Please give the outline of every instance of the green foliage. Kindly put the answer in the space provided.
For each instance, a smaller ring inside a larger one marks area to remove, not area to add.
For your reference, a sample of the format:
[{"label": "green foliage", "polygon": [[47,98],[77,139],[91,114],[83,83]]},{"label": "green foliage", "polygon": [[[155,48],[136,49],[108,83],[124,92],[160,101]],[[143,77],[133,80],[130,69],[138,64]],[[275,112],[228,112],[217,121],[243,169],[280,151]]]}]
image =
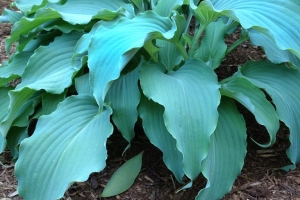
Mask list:
[{"label": "green foliage", "polygon": [[101,197],[109,197],[114,196],[123,192],[127,190],[134,182],[134,181],[138,175],[138,174],[141,169],[142,163],[142,154],[144,153],[141,153],[136,156],[132,158],[129,160],[118,169],[113,175],[102,192]]},{"label": "green foliage", "polygon": [[[15,168],[19,194],[26,199],[40,199],[51,200],[61,198],[69,186],[76,181],[85,181],[92,172],[104,170],[107,157],[106,146],[107,138],[112,134],[114,125],[128,142],[127,150],[135,135],[134,130],[136,123],[143,128],[151,143],[163,151],[163,161],[181,184],[185,174],[191,181],[187,187],[202,173],[208,180],[206,187],[200,190],[196,199],[220,199],[228,192],[243,166],[246,153],[246,127],[244,119],[234,103],[238,102],[254,115],[258,123],[266,127],[270,140],[265,144],[256,143],[264,148],[274,144],[280,120],[289,128],[291,145],[286,152],[294,166],[300,163],[300,76],[300,42],[299,38],[300,4],[298,0],[276,0],[272,1],[250,0],[206,0],[202,1],[192,0],[150,0],[104,0],[100,1],[86,0],[33,0],[18,0],[15,4],[20,12],[5,9],[0,21],[13,23],[11,35],[6,41],[6,52],[16,43],[16,50],[0,68],[0,153],[7,147],[17,161]],[[260,46],[265,50],[267,57],[265,61],[250,61],[239,67],[236,73],[221,80],[215,71],[229,52],[248,39],[255,45]],[[141,154],[132,161],[126,164],[113,177],[103,195],[108,197],[129,189],[140,169]],[[241,28],[241,38],[228,48],[223,39],[237,28]],[[192,16],[197,21],[193,36],[188,34]],[[32,135],[28,131],[35,119],[39,120]],[[16,86],[10,83],[21,78],[21,83]],[[112,191],[122,183],[122,190]],[[267,99],[266,94],[271,97],[272,103]],[[125,178],[126,182],[119,180]]]}]

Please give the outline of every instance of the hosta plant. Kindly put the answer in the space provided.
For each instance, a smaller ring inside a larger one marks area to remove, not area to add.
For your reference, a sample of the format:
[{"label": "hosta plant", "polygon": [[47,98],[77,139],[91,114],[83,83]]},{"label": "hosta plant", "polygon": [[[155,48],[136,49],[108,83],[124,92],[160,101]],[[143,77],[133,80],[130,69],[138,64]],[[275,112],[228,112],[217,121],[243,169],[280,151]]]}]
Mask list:
[{"label": "hosta plant", "polygon": [[[13,5],[18,11],[6,9],[0,19],[13,24],[11,35],[6,41],[6,51],[16,48],[0,68],[0,152],[8,147],[16,160],[15,173],[18,180],[18,194],[28,200],[39,199],[49,200],[61,198],[72,183],[86,180],[91,172],[98,172],[104,169],[107,156],[106,143],[115,126],[128,142],[127,149],[135,135],[133,126],[140,125],[151,142],[162,151],[165,164],[173,173],[178,182],[185,184],[182,180],[185,175],[190,181],[189,186],[202,173],[207,180],[206,188],[200,189],[196,199],[221,199],[230,189],[235,179],[242,169],[246,152],[246,128],[244,119],[237,108],[236,101],[254,114],[257,122],[266,127],[270,140],[264,144],[256,143],[264,148],[274,144],[281,120],[290,130],[289,139],[291,144],[287,151],[287,155],[293,165],[284,167],[290,169],[300,162],[300,39],[300,0],[113,0],[17,0]],[[247,40],[265,51],[267,59],[262,61],[248,61],[238,68],[237,72],[221,80],[215,71],[228,53]],[[233,33],[237,29],[241,29],[240,38],[231,46],[226,45],[224,38]],[[189,30],[192,19],[196,21],[194,30]],[[20,79],[19,85],[11,84]],[[36,125],[32,134],[29,130]]]}]

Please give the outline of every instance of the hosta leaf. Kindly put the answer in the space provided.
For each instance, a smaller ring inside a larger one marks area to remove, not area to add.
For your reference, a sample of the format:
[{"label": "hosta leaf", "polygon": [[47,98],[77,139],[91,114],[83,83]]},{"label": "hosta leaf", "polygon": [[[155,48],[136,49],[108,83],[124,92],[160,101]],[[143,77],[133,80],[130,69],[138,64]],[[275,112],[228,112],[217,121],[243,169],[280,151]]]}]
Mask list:
[{"label": "hosta leaf", "polygon": [[69,23],[61,19],[56,19],[45,23],[45,24],[42,25],[43,30],[49,31],[56,30],[56,29],[59,30],[64,33],[69,33],[73,31],[75,31],[79,32],[84,31],[84,30],[87,26],[88,25],[83,25],[79,24],[75,25]]},{"label": "hosta leaf", "polygon": [[280,120],[283,121],[290,130],[290,140],[291,144],[286,153],[294,165],[300,163],[300,119],[300,100],[300,73],[298,69],[290,68],[286,67],[284,64],[278,65],[266,61],[262,61],[258,62],[247,62],[244,66],[239,69],[239,76],[245,78],[258,87],[263,89],[271,96],[272,100],[276,107],[277,112]]},{"label": "hosta leaf", "polygon": [[246,132],[246,125],[244,120],[237,109],[233,101],[227,98],[222,98],[221,104],[218,108],[219,116],[217,127],[211,138],[211,142],[208,154],[203,163],[203,175],[209,180],[205,188],[201,190],[196,198],[197,200],[204,199],[220,199],[231,190],[232,185],[240,172],[244,164],[244,159],[246,155],[246,149],[247,145],[246,140],[247,137]]},{"label": "hosta leaf", "polygon": [[94,35],[97,29],[102,25],[103,25],[103,21],[98,21],[100,22],[95,23],[90,31],[82,36],[78,41],[74,50],[74,54],[77,55],[77,54],[80,55],[86,53],[88,50],[88,46],[90,43],[91,39]]},{"label": "hosta leaf", "polygon": [[[36,106],[40,101],[40,94],[38,93],[31,95],[33,91],[29,90],[26,90],[16,93],[13,91],[8,92],[11,101],[9,103],[5,118],[0,125],[0,130],[2,135],[7,137],[7,141],[10,149],[15,148],[14,146],[18,145],[21,140],[19,138],[19,131],[21,131],[23,136],[23,130],[17,130],[10,127],[22,127],[27,128],[29,124],[29,116],[33,114]],[[1,142],[0,151],[2,152],[7,144],[5,139]],[[12,154],[15,156],[16,151],[12,150]],[[8,141],[12,139],[14,141]],[[17,139],[17,143],[15,143],[16,141]]]},{"label": "hosta leaf", "polygon": [[62,36],[58,37],[51,43],[47,46],[42,46],[36,50],[29,60],[26,68],[22,76],[22,82],[18,85],[16,89],[20,90],[25,87],[28,87],[34,90],[39,90],[43,89],[50,93],[59,94],[63,92],[65,88],[70,86],[72,83],[72,76],[75,71],[72,66],[71,59],[73,54],[73,50],[79,38],[81,37],[82,33],[74,33],[68,34],[63,34]]},{"label": "hosta leaf", "polygon": [[106,185],[102,193],[101,197],[110,197],[122,193],[131,187],[131,186],[138,175],[141,169],[142,163],[142,158],[143,152],[132,158],[126,162],[119,168],[117,170],[112,176],[108,183]]},{"label": "hosta leaf", "polygon": [[[28,13],[36,11],[43,2],[43,0],[30,0],[32,1],[24,0],[16,0],[16,5],[19,10],[20,10],[24,13]],[[44,5],[46,2],[45,0]]]},{"label": "hosta leaf", "polygon": [[262,34],[254,29],[249,29],[248,32],[249,36],[251,39],[251,43],[257,46],[263,46],[267,57],[271,62],[276,63],[290,62],[292,63],[299,68],[300,68],[300,58],[299,58],[287,50],[281,50],[277,48],[273,48],[277,45],[276,44],[269,36]]},{"label": "hosta leaf", "polygon": [[208,25],[205,31],[205,34],[201,42],[201,45],[194,56],[195,58],[203,60],[209,66],[213,69],[216,69],[220,65],[222,61],[225,56],[225,51],[226,53],[227,46],[224,41],[224,37],[227,30],[227,28],[223,22],[221,21],[223,20],[218,20],[217,22],[213,22]]},{"label": "hosta leaf", "polygon": [[28,137],[28,128],[26,127],[12,127],[9,132],[7,136],[7,147],[9,148],[10,152],[11,153],[14,160],[18,158],[19,156],[19,145],[24,139]]},{"label": "hosta leaf", "polygon": [[210,23],[216,20],[222,14],[215,12],[212,8],[212,6],[211,1],[201,1],[198,7],[197,5],[199,2],[199,0],[190,0],[190,6],[191,10],[196,18],[202,26],[206,26]]},{"label": "hosta leaf", "polygon": [[247,108],[255,117],[258,123],[265,126],[268,132],[270,137],[270,141],[266,144],[260,146],[267,147],[273,144],[276,140],[276,135],[279,128],[279,119],[274,107],[266,98],[265,94],[257,87],[247,80],[240,78],[235,77],[228,81],[224,81],[221,88],[221,94],[228,96],[236,100]]},{"label": "hosta leaf", "polygon": [[[8,50],[13,43],[18,40],[21,35],[27,35],[28,33],[44,23],[52,20],[61,18],[66,21],[73,25],[78,24],[85,24],[89,23],[92,19],[96,18],[97,19],[110,20],[114,19],[117,15],[121,14],[125,14],[129,15],[134,12],[132,5],[123,3],[125,2],[118,0],[113,1],[107,0],[98,1],[88,0],[83,1],[81,0],[69,0],[64,4],[49,4],[41,9],[35,14],[33,18],[28,18],[24,17],[18,22],[13,25],[11,37],[7,39],[6,50]],[[130,13],[125,10],[127,9]]]},{"label": "hosta leaf", "polygon": [[159,61],[164,64],[165,68],[168,70],[173,70],[176,65],[179,65],[183,58],[181,54],[175,45],[167,41],[163,40],[158,40],[157,39],[156,44],[159,48],[158,55]]},{"label": "hosta leaf", "polygon": [[187,43],[187,45],[191,46],[193,37],[189,35],[184,33],[183,35],[182,33],[182,40]]},{"label": "hosta leaf", "polygon": [[33,53],[33,51],[23,51],[21,52],[16,54],[12,56],[12,61],[9,62],[8,65],[2,68],[1,66],[0,70],[0,74],[1,78],[7,78],[12,75],[22,76],[20,75],[22,75],[25,68],[28,60],[31,56]]},{"label": "hosta leaf", "polygon": [[8,113],[8,109],[10,101],[9,94],[8,96],[9,91],[10,91],[14,88],[10,87],[1,87],[0,90],[0,111],[1,109],[0,116],[0,122],[2,122],[2,121]]},{"label": "hosta leaf", "polygon": [[1,150],[0,148],[0,152],[1,154],[4,150],[6,146],[7,142],[6,137],[2,134],[0,134],[0,146]]},{"label": "hosta leaf", "polygon": [[165,126],[163,116],[164,111],[163,107],[156,103],[150,100],[148,100],[143,96],[139,105],[139,114],[142,119],[143,128],[145,132],[151,143],[160,149],[163,153],[163,160],[166,165],[173,173],[178,181],[182,183],[182,178],[184,174],[182,167],[182,163],[183,157],[181,153],[177,149],[176,145],[176,141],[168,131]]},{"label": "hosta leaf", "polygon": [[93,25],[90,31],[82,36],[78,41],[74,50],[74,57],[81,55],[83,55],[87,54],[89,47],[90,42],[91,44],[91,39],[95,34],[97,30],[100,26],[103,26],[112,28],[113,26],[116,22],[115,20],[110,20],[112,21],[99,21]]},{"label": "hosta leaf", "polygon": [[120,0],[116,0],[112,1],[108,0],[97,1],[89,0],[81,1],[83,0],[68,0],[65,4],[61,5],[62,4],[47,4],[46,7],[50,8],[59,12],[62,19],[72,24],[86,24],[92,19],[101,19],[109,21],[116,17],[119,13],[129,17],[134,13],[133,5],[124,3],[124,1]]},{"label": "hosta leaf", "polygon": [[299,0],[278,0],[268,1],[254,0],[250,0],[246,2],[246,4],[244,0],[229,0],[225,1],[221,0],[213,0],[209,1],[204,1],[200,4],[211,7],[217,12],[239,21],[243,28],[247,29],[252,28],[262,33],[267,35],[275,41],[276,47],[282,50],[287,50],[291,52],[300,58],[300,42],[299,38],[300,26],[299,27],[300,15],[299,11],[300,9],[300,4]]},{"label": "hosta leaf", "polygon": [[107,106],[102,113],[98,113],[99,108],[94,98],[89,95],[81,95],[79,96],[73,96],[68,98],[61,103],[56,110],[49,115],[40,117],[33,135],[22,142],[20,148],[20,155],[15,167],[16,176],[18,180],[18,191],[20,195],[26,199],[38,199],[51,200],[61,198],[66,190],[74,181],[85,181],[91,172],[98,172],[104,168],[107,156],[106,147],[106,140],[112,132],[113,128],[110,122],[111,109]]},{"label": "hosta leaf", "polygon": [[6,140],[5,138],[14,120],[17,117],[21,115],[20,111],[24,109],[23,108],[28,106],[28,103],[30,103],[30,97],[36,92],[28,88],[24,88],[24,89],[20,91],[11,90],[8,94],[10,99],[8,108],[7,113],[2,121],[0,125],[0,131],[2,138],[0,141],[0,154],[5,149],[6,145]]},{"label": "hosta leaf", "polygon": [[217,109],[220,99],[219,86],[217,81],[217,77],[213,70],[202,61],[198,60],[189,59],[181,68],[176,71],[165,72],[157,63],[145,63],[140,73],[140,82],[144,93],[147,97],[160,104],[165,107],[164,116],[165,125],[167,129],[177,141],[177,148],[183,155],[183,160],[182,164],[185,173],[190,179],[194,180],[199,174],[201,170],[201,163],[207,154],[209,146],[209,138],[216,127],[218,116]]},{"label": "hosta leaf", "polygon": [[27,127],[29,124],[29,116],[31,116],[34,112],[34,108],[39,104],[40,100],[40,96],[39,95],[35,95],[30,98],[30,99],[26,101],[18,111],[17,115],[15,117],[13,122],[11,126],[23,127]]},{"label": "hosta leaf", "polygon": [[162,16],[166,17],[170,16],[170,15],[172,11],[177,9],[178,7],[182,6],[184,1],[182,0],[159,0],[155,6],[155,7],[152,8],[155,12]]},{"label": "hosta leaf", "polygon": [[188,57],[188,53],[187,55],[186,49],[183,44],[184,44],[183,40],[182,39],[182,33],[184,32],[187,25],[188,24],[184,15],[182,13],[181,15],[176,12],[173,13],[175,14],[171,17],[172,19],[172,20],[176,22],[177,29],[173,38],[169,40],[168,41],[172,42],[177,48],[180,52],[184,59],[185,61]]},{"label": "hosta leaf", "polygon": [[[81,37],[82,33],[73,33],[69,34],[65,34],[55,39],[55,41],[48,45],[38,48],[30,58],[23,74],[22,75],[22,82],[17,86],[16,90],[9,92],[11,102],[9,106],[9,112],[5,119],[0,126],[0,131],[3,136],[6,136],[11,125],[18,116],[23,114],[23,109],[26,104],[28,100],[35,92],[35,90],[46,90],[46,91],[58,94],[63,93],[66,87],[69,87],[72,83],[72,76],[75,71],[72,67],[71,62],[71,58],[73,54],[73,50],[77,40]],[[18,73],[23,73],[17,69],[19,64],[22,66],[16,55],[16,62],[12,61],[12,66],[8,65]],[[0,150],[1,151],[6,147],[1,145]],[[29,56],[26,54],[24,60]]]},{"label": "hosta leaf", "polygon": [[152,60],[157,61],[158,61],[158,57],[157,54],[159,50],[159,49],[156,45],[155,43],[154,45],[154,41],[150,40],[146,42],[145,43],[143,47],[147,52],[152,59]]},{"label": "hosta leaf", "polygon": [[83,75],[79,77],[75,78],[75,86],[77,93],[81,95],[82,94],[91,95],[91,96],[93,95],[89,80],[89,74],[84,74],[86,75]]},{"label": "hosta leaf", "polygon": [[116,80],[112,84],[106,96],[105,102],[106,100],[113,110],[112,119],[114,123],[125,139],[130,143],[135,136],[134,127],[138,117],[137,107],[140,101],[140,93],[138,85],[139,74],[138,73],[139,68],[136,68],[135,70],[121,76]]},{"label": "hosta leaf", "polygon": [[40,8],[44,6],[49,2],[50,3],[56,3],[63,2],[60,0],[29,0],[31,1],[25,0],[16,0],[16,5],[18,8],[20,10],[28,15],[31,13],[35,12]]},{"label": "hosta leaf", "polygon": [[150,4],[152,8],[155,7],[156,3],[157,5],[158,0],[147,0]]},{"label": "hosta leaf", "polygon": [[[6,40],[6,51],[9,52],[9,49],[13,43],[20,39],[21,36],[28,36],[28,34],[40,25],[48,21],[59,18],[61,16],[55,11],[53,11],[51,10],[51,14],[49,14],[46,12],[46,14],[42,14],[46,11],[42,12],[38,12],[41,14],[37,14],[36,17],[37,18],[29,18],[23,17],[22,19],[15,23],[12,29],[10,37]],[[34,36],[32,35],[31,35],[30,39]],[[42,16],[45,15],[46,17]],[[46,10],[50,10],[50,9],[45,10],[48,11]],[[23,49],[18,49],[21,50]]]},{"label": "hosta leaf", "polygon": [[99,105],[102,105],[107,91],[111,82],[119,77],[121,71],[138,50],[139,48],[143,46],[146,41],[159,38],[164,38],[169,39],[173,37],[176,30],[176,26],[170,18],[158,16],[154,11],[149,11],[138,15],[134,19],[123,18],[118,21],[113,28],[109,28],[102,26],[98,28],[90,44],[88,53],[89,55],[88,65],[90,69],[90,79],[92,87],[94,91],[93,93]]},{"label": "hosta leaf", "polygon": [[131,2],[137,7],[140,12],[142,12],[149,9],[147,9],[148,7],[147,0],[130,0],[130,2]]},{"label": "hosta leaf", "polygon": [[4,8],[4,12],[3,10],[2,16],[0,16],[0,22],[3,23],[14,23],[20,20],[24,15],[16,11],[11,10]]},{"label": "hosta leaf", "polygon": [[96,31],[99,27],[104,25],[107,26],[111,25],[115,23],[114,19],[113,21],[99,21],[93,25],[92,29],[88,33],[83,35],[78,41],[75,47],[73,56],[72,61],[74,65],[73,67],[77,69],[78,68],[76,65],[75,60],[79,58],[83,59],[86,57],[87,59],[88,50],[91,39],[95,34]]},{"label": "hosta leaf", "polygon": [[226,27],[227,28],[226,33],[227,34],[231,34],[235,32],[239,25],[240,24],[236,21],[234,21],[234,20],[223,15],[223,16],[220,17],[220,20],[222,20]]},{"label": "hosta leaf", "polygon": [[61,32],[56,30],[52,30],[51,32],[41,32],[37,35],[38,36],[34,35],[28,37],[24,37],[22,36],[19,41],[19,43],[17,47],[18,51],[22,52],[26,51],[30,51],[34,52],[35,50],[41,46],[47,46],[52,42],[53,42],[56,37],[61,36],[62,33]]},{"label": "hosta leaf", "polygon": [[64,100],[66,95],[66,92],[65,92],[61,94],[56,94],[44,93],[42,96],[42,115],[47,115],[51,113],[56,110],[58,104]]},{"label": "hosta leaf", "polygon": [[28,60],[33,53],[32,51],[23,51],[14,55],[12,59],[6,66],[0,67],[0,85],[6,84],[7,82],[17,78],[21,76],[23,73],[26,67]]}]

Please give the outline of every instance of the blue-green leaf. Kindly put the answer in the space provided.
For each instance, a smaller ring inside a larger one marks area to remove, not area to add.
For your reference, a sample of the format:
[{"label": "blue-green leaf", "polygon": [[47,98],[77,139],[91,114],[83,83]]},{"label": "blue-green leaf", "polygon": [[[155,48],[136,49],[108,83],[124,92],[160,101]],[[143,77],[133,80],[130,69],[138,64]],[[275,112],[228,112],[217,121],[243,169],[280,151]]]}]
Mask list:
[{"label": "blue-green leaf", "polygon": [[130,2],[131,2],[137,7],[140,12],[142,12],[149,9],[147,9],[148,7],[147,0],[130,0]]},{"label": "blue-green leaf", "polygon": [[40,102],[40,97],[39,93],[36,93],[36,95],[33,95],[30,99],[26,101],[18,111],[16,115],[12,124],[10,125],[13,126],[21,127],[25,127],[29,126],[29,116],[30,116],[34,113],[34,109]]},{"label": "blue-green leaf", "polygon": [[69,34],[63,34],[62,36],[58,37],[51,43],[47,46],[42,46],[38,48],[30,58],[28,62],[27,66],[22,76],[22,82],[18,85],[16,89],[20,90],[25,87],[28,87],[34,90],[39,90],[43,89],[50,93],[59,94],[63,92],[65,88],[69,87],[72,83],[72,76],[75,71],[72,66],[71,61],[73,53],[73,50],[79,38],[81,37],[82,33],[78,33],[74,32]]},{"label": "blue-green leaf", "polygon": [[206,26],[210,23],[216,20],[221,14],[216,12],[213,10],[211,1],[201,1],[198,7],[197,5],[199,2],[199,0],[190,0],[190,6],[191,10],[196,18],[202,26]]},{"label": "blue-green leaf", "polygon": [[91,95],[93,95],[91,86],[89,80],[89,74],[85,74],[79,77],[75,78],[75,87],[78,94],[80,95],[84,94],[93,96]]},{"label": "blue-green leaf", "polygon": [[46,6],[42,8],[31,18],[24,17],[13,26],[12,31],[11,37],[7,39],[6,50],[8,50],[11,45],[20,38],[21,35],[27,35],[31,31],[48,21],[61,18],[66,21],[73,25],[78,24],[85,24],[89,23],[92,19],[96,19],[111,20],[120,14],[131,15],[134,13],[132,4],[126,4],[120,0],[110,1],[112,0],[104,0],[100,1],[86,0],[85,1],[79,0],[69,0],[64,4],[57,4],[51,3]]},{"label": "blue-green leaf", "polygon": [[143,46],[146,41],[154,39],[163,38],[169,39],[173,37],[176,30],[175,24],[169,17],[162,17],[151,11],[149,11],[138,15],[134,19],[122,18],[111,28],[109,28],[102,26],[98,28],[90,44],[88,52],[89,56],[88,65],[90,69],[90,79],[94,95],[99,105],[102,106],[106,93],[109,88],[111,82],[119,77],[121,71],[138,50],[139,48]]},{"label": "blue-green leaf", "polygon": [[0,111],[1,109],[0,116],[0,122],[2,122],[2,121],[8,113],[8,109],[10,101],[9,94],[8,96],[9,91],[10,91],[14,88],[10,87],[1,87],[0,90]]},{"label": "blue-green leaf", "polygon": [[2,16],[0,16],[0,21],[1,23],[5,23],[9,22],[10,23],[14,23],[18,21],[24,16],[23,14],[16,11],[11,10],[4,8],[4,12],[3,10]]},{"label": "blue-green leaf", "polygon": [[[32,95],[35,92],[29,89],[24,90],[20,92],[16,92],[12,90],[8,92],[8,93],[10,100],[9,104],[6,110],[4,110],[5,118],[1,121],[0,128],[0,132],[4,139],[0,142],[0,152],[2,152],[6,146],[6,142],[5,136],[9,141],[12,137],[15,142],[15,138],[19,138],[18,133],[18,131],[11,131],[11,127],[28,127],[29,123],[29,116],[32,115],[36,106],[40,101],[40,94],[38,91],[36,94]],[[14,145],[14,142],[10,143],[10,147],[14,148],[12,144],[13,143]]]},{"label": "blue-green leaf", "polygon": [[[24,0],[16,0],[16,4],[17,8],[23,12],[23,13],[27,13],[28,15],[28,13],[36,11],[43,2],[43,0],[30,0],[32,1]],[[46,4],[46,1],[45,2]]]},{"label": "blue-green leaf", "polygon": [[21,114],[23,114],[19,112],[25,107],[28,106],[29,100],[35,92],[35,91],[28,88],[24,88],[24,89],[20,91],[11,90],[8,94],[10,99],[8,108],[7,113],[2,121],[0,125],[0,131],[2,138],[0,141],[0,154],[5,149],[6,145],[6,140],[5,138],[14,120]]},{"label": "blue-green leaf", "polygon": [[143,47],[147,52],[152,59],[152,60],[157,61],[158,61],[158,58],[157,54],[159,50],[159,49],[156,45],[152,40],[148,40],[150,41],[146,41]]},{"label": "blue-green leaf", "polygon": [[165,124],[167,129],[177,141],[177,148],[183,155],[183,168],[186,175],[193,180],[198,176],[201,170],[201,164],[203,160],[207,155],[209,146],[209,138],[215,129],[217,124],[218,114],[217,110],[220,100],[219,86],[216,75],[213,70],[202,61],[198,60],[189,59],[181,68],[176,71],[165,72],[157,63],[145,63],[142,68],[140,74],[140,79],[142,90],[147,97],[160,104],[165,107],[164,118]]},{"label": "blue-green leaf", "polygon": [[128,17],[132,16],[134,13],[133,5],[124,3],[124,1],[120,0],[113,0],[115,1],[107,0],[103,0],[99,1],[89,0],[81,1],[83,0],[68,0],[65,4],[61,5],[62,4],[56,4],[52,3],[46,5],[45,8],[50,8],[58,12],[63,20],[68,22],[71,24],[85,24],[89,23],[93,19],[101,19],[109,21],[116,17],[118,14],[122,14]]},{"label": "blue-green leaf", "polygon": [[234,76],[236,77],[230,77],[228,82],[224,80],[221,89],[221,94],[233,98],[246,107],[255,117],[257,122],[262,125],[265,126],[269,134],[270,139],[269,143],[260,146],[264,147],[268,147],[273,144],[276,140],[276,135],[279,128],[279,118],[273,106],[266,98],[265,94],[257,87],[252,84],[252,83],[245,79],[241,78]]},{"label": "blue-green leaf", "polygon": [[290,62],[294,65],[300,68],[300,58],[299,58],[287,50],[281,50],[278,48],[273,48],[276,47],[276,43],[268,36],[259,32],[252,28],[247,31],[251,40],[251,43],[257,46],[261,46],[263,47],[267,57],[270,61],[277,64],[285,62]]},{"label": "blue-green leaf", "polygon": [[143,152],[132,158],[126,162],[114,173],[104,189],[101,195],[101,197],[110,197],[124,192],[131,187],[131,186],[138,175],[141,169],[142,163],[142,158]]},{"label": "blue-green leaf", "polygon": [[35,50],[41,46],[47,46],[52,42],[53,42],[56,37],[61,36],[61,32],[60,31],[52,30],[54,31],[46,32],[39,32],[37,36],[34,34],[24,37],[22,36],[19,41],[19,43],[17,47],[17,49],[19,52],[30,51],[34,52]]},{"label": "blue-green leaf", "polygon": [[0,149],[1,147],[0,152],[2,153],[3,152],[5,148],[7,143],[6,136],[5,136],[2,134],[0,134]]},{"label": "blue-green leaf", "polygon": [[110,27],[112,28],[114,24],[115,24],[117,20],[113,20],[109,21],[99,21],[93,25],[92,29],[87,33],[82,36],[78,41],[78,42],[75,47],[74,52],[74,57],[82,55],[87,55],[88,49],[91,42],[92,37],[94,36],[97,30],[100,26]]},{"label": "blue-green leaf", "polygon": [[116,80],[112,84],[106,96],[105,102],[106,100],[113,110],[112,119],[114,123],[125,139],[130,143],[135,136],[134,127],[138,117],[137,107],[140,101],[140,93],[138,85],[139,74],[138,72],[139,68],[136,69],[124,75],[122,75]]},{"label": "blue-green leaf", "polygon": [[156,40],[156,44],[159,48],[158,55],[159,61],[164,64],[165,68],[168,70],[173,70],[175,66],[179,65],[182,60],[183,62],[183,58],[180,52],[175,45],[167,41],[163,40]]},{"label": "blue-green leaf", "polygon": [[45,23],[42,25],[41,26],[42,29],[49,32],[55,30],[59,30],[64,33],[69,33],[73,31],[81,32],[84,31],[87,26],[85,25],[78,24],[74,25],[67,22],[61,19],[56,19]]},{"label": "blue-green leaf", "polygon": [[156,5],[152,8],[155,12],[162,16],[166,17],[170,16],[172,11],[177,9],[178,7],[182,6],[184,1],[182,0],[159,0]]},{"label": "blue-green leaf", "polygon": [[226,53],[227,46],[224,41],[224,37],[227,30],[227,28],[223,22],[221,21],[223,20],[218,20],[217,22],[213,22],[209,24],[205,30],[205,34],[203,39],[202,39],[200,47],[196,52],[194,56],[195,58],[203,60],[209,66],[213,69],[216,69],[220,65],[222,61],[225,56],[225,51]]},{"label": "blue-green leaf", "polygon": [[64,100],[66,95],[66,92],[64,92],[60,94],[56,94],[44,93],[42,96],[42,115],[47,115],[51,113],[57,109],[58,104]]},{"label": "blue-green leaf", "polygon": [[74,54],[72,60],[73,61],[76,59],[74,58],[81,56],[79,57],[85,56],[87,55],[88,47],[91,41],[91,39],[94,35],[97,29],[102,25],[103,21],[98,21],[100,22],[95,23],[90,31],[82,36],[78,41],[74,49]]},{"label": "blue-green leaf", "polygon": [[253,84],[265,90],[269,94],[272,99],[272,101],[275,105],[280,120],[284,122],[290,131],[290,140],[291,144],[287,151],[287,154],[293,164],[296,164],[300,163],[300,119],[300,100],[300,73],[298,69],[290,68],[284,65],[285,64],[278,65],[265,61],[261,61],[259,62],[247,62],[244,66],[239,69],[239,76],[245,78]]},{"label": "blue-green leaf", "polygon": [[211,142],[208,155],[203,162],[203,174],[208,180],[206,187],[200,191],[196,199],[198,200],[207,199],[221,199],[224,195],[230,191],[234,182],[241,170],[244,164],[244,159],[246,155],[246,149],[247,145],[246,140],[247,137],[246,132],[246,125],[244,120],[237,109],[233,101],[227,98],[222,98],[221,104],[218,108],[219,116],[217,127],[211,138]]},{"label": "blue-green leaf", "polygon": [[27,65],[28,60],[33,53],[32,51],[23,51],[12,56],[12,59],[7,65],[0,67],[0,85],[3,85],[10,81],[19,77],[22,75]]},{"label": "blue-green leaf", "polygon": [[28,137],[28,127],[12,127],[9,132],[7,136],[7,146],[11,153],[14,160],[18,158],[19,156],[19,145],[24,139]]},{"label": "blue-green leaf", "polygon": [[227,29],[226,34],[231,34],[235,32],[239,25],[240,24],[236,21],[234,21],[234,20],[223,15],[223,16],[220,17],[220,21],[221,19],[225,25]]},{"label": "blue-green leaf", "polygon": [[300,59],[300,42],[299,38],[300,26],[299,27],[300,15],[299,11],[300,9],[300,4],[299,0],[276,0],[268,1],[254,0],[250,0],[246,2],[243,0],[229,0],[225,1],[221,0],[213,0],[209,1],[204,1],[200,3],[211,8],[216,12],[234,19],[234,20],[239,21],[243,28],[248,29],[252,28],[258,31],[262,34],[268,35],[274,41],[276,45],[274,48],[278,48],[282,50],[287,50],[294,54]]},{"label": "blue-green leaf", "polygon": [[99,109],[95,99],[89,95],[82,95],[78,96],[73,96],[68,98],[60,104],[56,110],[49,115],[40,117],[33,135],[22,142],[20,146],[20,155],[15,167],[16,176],[19,184],[18,189],[19,195],[26,199],[38,199],[51,200],[61,198],[68,187],[75,181],[85,181],[91,172],[98,172],[105,167],[105,161],[107,157],[106,144],[107,138],[112,134],[113,128],[110,122],[110,116],[112,112],[109,107],[105,107],[102,113],[98,113]]},{"label": "blue-green leaf", "polygon": [[145,132],[151,143],[160,149],[163,153],[163,160],[166,165],[173,173],[178,181],[182,184],[182,178],[184,174],[182,167],[182,163],[183,157],[181,153],[176,146],[176,141],[168,131],[165,126],[163,116],[164,111],[163,107],[156,103],[150,100],[148,100],[143,96],[139,105],[139,114],[142,119],[143,128]]}]

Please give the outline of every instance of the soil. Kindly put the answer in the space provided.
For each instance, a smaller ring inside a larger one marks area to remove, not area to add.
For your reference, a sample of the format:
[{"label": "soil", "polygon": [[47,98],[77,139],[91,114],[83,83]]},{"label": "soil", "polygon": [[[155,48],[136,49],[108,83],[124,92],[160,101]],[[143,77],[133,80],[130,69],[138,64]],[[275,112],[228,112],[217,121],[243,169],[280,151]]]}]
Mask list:
[{"label": "soil", "polygon": [[[142,200],[189,200],[193,199],[201,188],[205,187],[206,180],[201,176],[195,181],[192,188],[176,193],[175,192],[180,186],[174,178],[171,172],[167,169],[162,160],[162,153],[150,143],[142,131],[137,129],[135,138],[130,149],[122,156],[122,153],[127,144],[120,134],[116,132],[110,138],[107,146],[108,154],[107,167],[99,173],[93,173],[86,182],[80,183],[75,183],[66,193],[63,199],[70,200],[88,200],[101,199],[99,196],[111,176],[124,162],[144,150],[142,170],[131,188],[124,193],[110,198],[101,198],[109,200],[121,199]],[[283,125],[281,127],[277,137],[277,141],[271,148],[263,149],[256,145],[250,138],[262,143],[268,141],[268,135],[264,127],[257,124],[252,114],[241,108],[247,123],[248,135],[248,152],[245,160],[245,164],[240,175],[237,178],[231,190],[223,199],[226,200],[253,200],[257,199],[268,200],[286,199],[293,200],[300,200],[300,166],[288,173],[277,169],[283,166],[291,164],[286,156],[285,151],[290,144],[287,138],[289,133],[287,128]],[[237,68],[248,60],[257,60],[265,58],[264,52],[257,47],[252,47],[249,42],[246,42],[229,54],[223,62],[218,72],[221,78],[225,77],[234,72]],[[0,160],[3,164],[0,169],[0,200],[17,200],[21,199],[17,193],[17,181],[14,175],[14,164],[11,160],[9,151],[5,151],[0,155]],[[0,24],[0,64],[7,59],[4,49],[4,40],[9,36],[11,26],[8,24]],[[0,13],[2,13],[4,7],[8,7],[12,0],[1,0],[0,5]],[[237,39],[239,34],[235,33],[233,36],[226,38],[226,42],[230,45]]]}]

